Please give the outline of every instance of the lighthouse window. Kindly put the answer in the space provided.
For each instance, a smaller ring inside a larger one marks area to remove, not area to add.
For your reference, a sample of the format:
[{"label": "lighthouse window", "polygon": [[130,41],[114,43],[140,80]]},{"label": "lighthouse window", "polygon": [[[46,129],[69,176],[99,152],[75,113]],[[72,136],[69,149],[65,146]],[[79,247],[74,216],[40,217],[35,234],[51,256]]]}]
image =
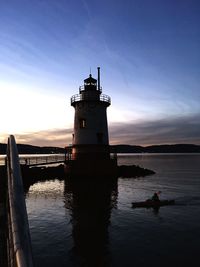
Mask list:
[{"label": "lighthouse window", "polygon": [[85,128],[86,126],[86,120],[85,119],[81,119],[79,120],[80,128]]}]

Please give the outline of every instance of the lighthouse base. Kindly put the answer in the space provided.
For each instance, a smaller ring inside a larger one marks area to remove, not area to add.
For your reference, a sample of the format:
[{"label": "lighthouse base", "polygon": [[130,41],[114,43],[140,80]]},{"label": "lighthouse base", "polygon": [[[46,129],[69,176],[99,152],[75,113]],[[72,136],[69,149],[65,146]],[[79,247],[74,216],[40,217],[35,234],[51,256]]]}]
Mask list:
[{"label": "lighthouse base", "polygon": [[70,160],[65,163],[65,173],[70,177],[90,177],[95,179],[97,177],[117,177],[117,159],[104,159],[106,160],[101,159],[95,160],[96,159],[90,160],[86,159],[82,159],[80,160]]}]

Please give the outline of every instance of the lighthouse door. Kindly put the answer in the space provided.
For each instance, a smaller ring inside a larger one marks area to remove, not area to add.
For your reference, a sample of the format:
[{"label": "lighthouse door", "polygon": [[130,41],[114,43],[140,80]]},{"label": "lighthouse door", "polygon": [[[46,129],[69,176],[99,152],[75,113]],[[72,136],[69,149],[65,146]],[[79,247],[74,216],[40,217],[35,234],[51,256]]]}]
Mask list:
[{"label": "lighthouse door", "polygon": [[97,133],[97,140],[98,144],[102,144],[103,142],[103,133]]}]

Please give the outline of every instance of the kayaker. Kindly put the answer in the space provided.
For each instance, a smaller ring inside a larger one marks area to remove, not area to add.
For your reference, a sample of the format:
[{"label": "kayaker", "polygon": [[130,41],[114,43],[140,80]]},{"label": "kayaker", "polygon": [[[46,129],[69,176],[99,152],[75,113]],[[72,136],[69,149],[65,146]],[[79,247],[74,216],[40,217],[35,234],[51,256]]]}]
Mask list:
[{"label": "kayaker", "polygon": [[155,201],[160,201],[159,197],[157,192],[156,191],[152,197],[152,200]]}]

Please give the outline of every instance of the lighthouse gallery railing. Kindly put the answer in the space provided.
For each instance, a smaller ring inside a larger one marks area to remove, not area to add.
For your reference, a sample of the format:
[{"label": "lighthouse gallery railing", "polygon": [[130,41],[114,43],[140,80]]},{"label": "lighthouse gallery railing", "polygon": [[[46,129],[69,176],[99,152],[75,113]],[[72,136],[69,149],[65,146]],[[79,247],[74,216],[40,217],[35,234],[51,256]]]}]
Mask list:
[{"label": "lighthouse gallery railing", "polygon": [[96,100],[103,102],[105,102],[111,104],[111,99],[108,95],[102,94],[99,96],[98,95],[98,100],[96,96],[88,94],[76,94],[72,96],[71,99],[71,104],[75,103],[76,102],[85,100],[90,101],[98,101]]}]

